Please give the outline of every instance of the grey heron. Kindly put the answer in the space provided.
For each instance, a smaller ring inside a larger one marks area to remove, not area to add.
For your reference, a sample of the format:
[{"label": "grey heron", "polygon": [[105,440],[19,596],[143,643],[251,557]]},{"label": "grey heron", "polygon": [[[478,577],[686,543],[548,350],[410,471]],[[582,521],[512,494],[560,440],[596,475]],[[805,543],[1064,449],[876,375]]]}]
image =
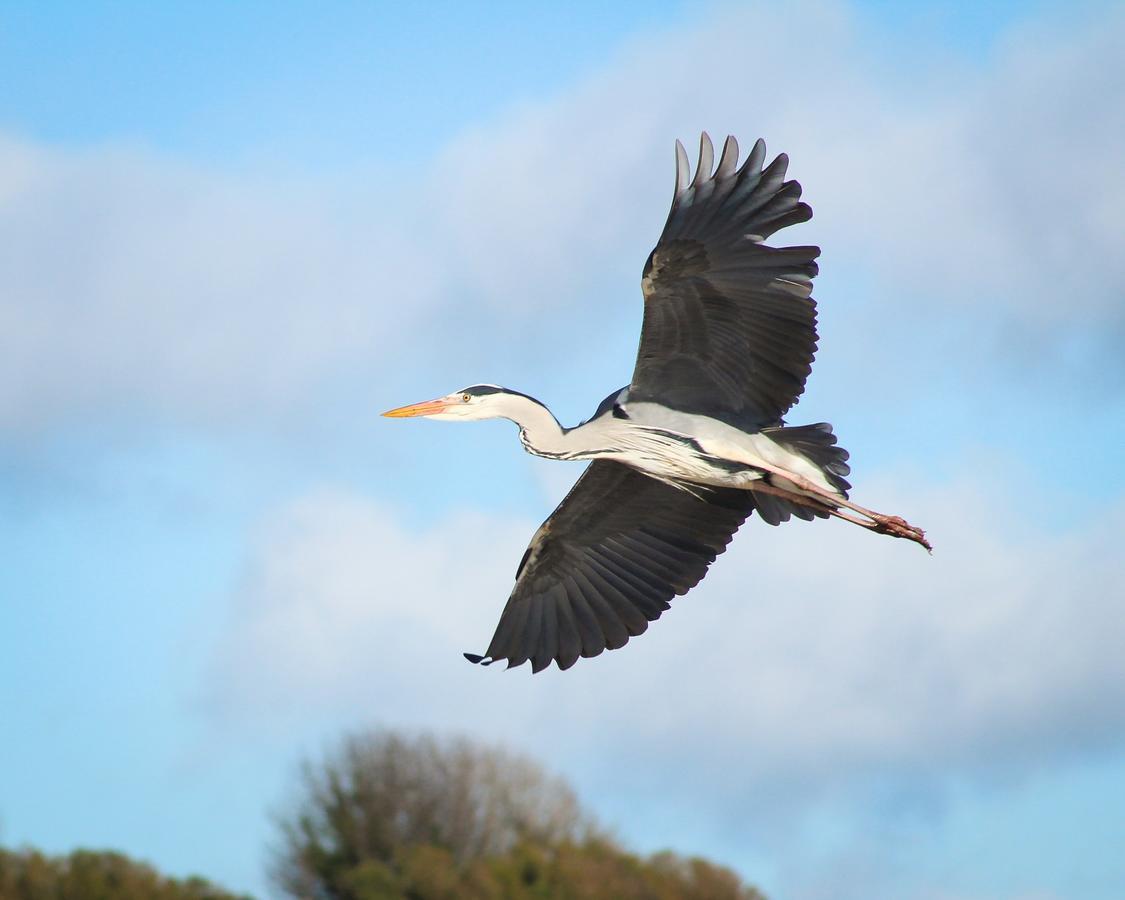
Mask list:
[{"label": "grey heron", "polygon": [[606,396],[589,420],[572,428],[562,427],[545,405],[525,394],[488,384],[476,384],[440,398],[391,410],[383,415],[457,421],[504,418],[516,423],[525,450],[551,459],[592,461],[567,495],[535,533],[517,569],[515,585],[484,655],[464,654],[473,663],[506,660],[509,668],[530,661],[535,673],[555,662],[564,671],[581,658],[620,648],[669,608],[671,599],[694,588],[752,511],[772,526],[788,520],[837,517],[879,533],[912,540],[930,550],[924,531],[898,517],[874,512],[849,500],[848,453],[838,445],[829,423],[789,426],[782,419],[803,392],[817,346],[816,306],[811,294],[820,248],[812,246],[773,247],[764,242],[778,230],[812,218],[797,181],[786,179],[788,157],[782,153],[767,165],[765,143],[759,139],[740,167],[737,141],[728,136],[714,172],[714,147],[704,132],[694,178],[683,145],[677,140],[674,196],[666,224],[642,271],[643,325],[631,384]]}]

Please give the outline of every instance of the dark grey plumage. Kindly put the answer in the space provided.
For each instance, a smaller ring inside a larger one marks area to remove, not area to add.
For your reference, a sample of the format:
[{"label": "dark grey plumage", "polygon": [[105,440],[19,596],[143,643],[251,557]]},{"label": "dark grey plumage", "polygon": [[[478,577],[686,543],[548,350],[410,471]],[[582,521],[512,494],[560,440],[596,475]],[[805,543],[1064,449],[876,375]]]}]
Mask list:
[{"label": "dark grey plumage", "polygon": [[560,669],[567,669],[578,659],[623,646],[631,636],[639,635],[668,608],[672,596],[684,594],[697,584],[755,506],[752,492],[723,488],[701,488],[694,494],[664,483],[627,466],[608,460],[594,461],[533,538],[519,568],[515,585],[485,655],[465,654],[472,662],[506,660],[510,668],[530,660],[536,673],[556,660]]},{"label": "dark grey plumage", "polygon": [[662,235],[644,267],[642,282],[645,304],[641,341],[629,395],[633,401],[651,400],[682,411],[707,415],[746,430],[777,424],[802,393],[817,347],[816,306],[810,294],[820,248],[813,246],[773,248],[760,243],[777,230],[812,218],[811,208],[802,202],[799,182],[784,180],[789,159],[783,153],[763,169],[766,147],[759,139],[741,167],[736,168],[738,147],[734,137],[727,137],[717,170],[712,175],[713,148],[704,133],[696,177],[688,184],[688,162],[682,145],[677,142],[677,179],[672,207]]}]

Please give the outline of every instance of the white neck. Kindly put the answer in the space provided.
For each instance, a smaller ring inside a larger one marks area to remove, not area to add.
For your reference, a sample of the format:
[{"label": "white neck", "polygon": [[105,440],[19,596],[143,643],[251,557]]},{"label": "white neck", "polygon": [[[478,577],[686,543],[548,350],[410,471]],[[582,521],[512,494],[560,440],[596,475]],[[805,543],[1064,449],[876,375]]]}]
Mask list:
[{"label": "white neck", "polygon": [[526,396],[511,394],[505,394],[502,399],[497,400],[497,414],[519,425],[520,431],[520,438],[526,450],[536,455],[551,457],[568,456],[577,449],[555,417],[544,405]]}]

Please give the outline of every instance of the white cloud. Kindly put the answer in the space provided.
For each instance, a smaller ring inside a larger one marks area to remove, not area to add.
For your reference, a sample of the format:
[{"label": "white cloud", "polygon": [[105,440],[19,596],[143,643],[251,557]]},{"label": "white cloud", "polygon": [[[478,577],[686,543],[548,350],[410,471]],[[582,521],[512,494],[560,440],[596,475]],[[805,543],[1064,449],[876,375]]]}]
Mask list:
[{"label": "white cloud", "polygon": [[[635,323],[637,272],[666,210],[671,179],[671,139],[704,129],[767,136],[772,151],[787,150],[818,215],[800,234],[823,244],[826,275],[839,298],[842,281],[870,283],[869,300],[849,313],[849,341],[895,329],[916,334],[927,319],[964,334],[1010,326],[1053,353],[1068,333],[1114,342],[1124,331],[1125,267],[1115,242],[1124,229],[1125,185],[1117,153],[1125,137],[1125,63],[1118,52],[1125,19],[1113,13],[1087,26],[1038,25],[1013,33],[992,60],[978,69],[957,66],[931,48],[906,59],[886,53],[842,4],[811,4],[719,11],[695,26],[638,40],[572,90],[519,108],[460,136],[410,171],[380,169],[333,181],[203,170],[134,150],[57,151],[9,140],[0,144],[0,428],[47,428],[114,407],[193,421],[253,417],[304,402],[325,380],[360,366],[369,378],[397,356],[401,326],[427,322],[426,345],[435,358],[472,353],[464,329],[488,342],[473,362],[521,353],[529,360],[557,342],[559,328],[583,335],[587,353],[600,352],[590,323]],[[924,371],[948,351],[915,334],[909,357],[886,361]],[[520,335],[534,321],[541,336]]]},{"label": "white cloud", "polygon": [[822,242],[835,266],[857,256],[882,284],[882,304],[909,309],[916,297],[965,313],[993,305],[1042,327],[1089,315],[1122,324],[1121,290],[1125,285],[1125,266],[1116,250],[1125,192],[1117,151],[1125,134],[1125,63],[1117,51],[1125,25],[1120,14],[1078,27],[1042,22],[1013,32],[991,60],[976,70],[957,65],[931,46],[905,60],[872,46],[874,36],[842,4],[812,4],[728,10],[697,26],[637,43],[569,93],[512,113],[457,140],[446,153],[455,221],[452,240],[481,282],[498,294],[533,305],[559,281],[572,281],[576,264],[613,269],[627,247],[631,275],[657,233],[668,197],[653,185],[671,185],[670,134],[692,139],[701,129],[736,132],[746,146],[761,133],[774,151],[787,150],[819,218],[804,231]]},{"label": "white cloud", "polygon": [[401,299],[403,309],[418,309],[433,293],[426,266],[415,264],[416,246],[400,237],[387,213],[355,214],[338,195],[311,185],[200,171],[125,148],[60,154],[10,140],[0,142],[0,317],[0,428],[31,429],[79,419],[93,412],[136,411],[194,421],[261,415],[302,401],[325,375],[370,353],[404,317],[385,297]]},{"label": "white cloud", "polygon": [[230,669],[223,693],[237,705],[272,707],[287,697],[298,704],[276,708],[282,714],[335,706],[343,684],[352,686],[343,692],[376,704],[410,702],[411,667],[461,655],[453,650],[458,639],[470,648],[476,622],[468,600],[481,597],[516,564],[494,548],[513,548],[521,538],[519,526],[476,514],[464,514],[443,522],[422,541],[401,528],[387,511],[344,493],[328,491],[300,499],[264,528],[237,602],[225,663]]},{"label": "white cloud", "polygon": [[[238,596],[222,671],[225,702],[241,716],[279,724],[295,708],[424,719],[429,726],[501,733],[519,721],[518,741],[578,758],[594,733],[608,759],[656,746],[707,763],[702,770],[721,773],[736,763],[746,786],[829,783],[875,770],[918,771],[1025,764],[1125,736],[1125,663],[1117,648],[1116,564],[1110,543],[1125,519],[1120,507],[1075,533],[1061,536],[1029,526],[1021,519],[1026,500],[968,484],[948,485],[912,500],[908,514],[929,527],[937,549],[932,559],[911,546],[837,523],[770,529],[752,520],[706,581],[625,649],[541,677],[469,668],[459,652],[484,648],[534,523],[463,514],[417,535],[405,530],[381,506],[339,493],[314,494],[280,511],[257,545]],[[283,696],[297,705],[274,709]]]}]

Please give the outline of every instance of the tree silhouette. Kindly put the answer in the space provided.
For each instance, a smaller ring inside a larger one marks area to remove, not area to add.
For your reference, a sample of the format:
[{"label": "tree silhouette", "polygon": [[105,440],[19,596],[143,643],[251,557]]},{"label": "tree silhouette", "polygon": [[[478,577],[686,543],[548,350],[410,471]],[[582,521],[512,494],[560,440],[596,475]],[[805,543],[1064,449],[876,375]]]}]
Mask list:
[{"label": "tree silhouette", "polygon": [[271,875],[276,886],[290,897],[312,900],[538,900],[561,897],[587,900],[762,900],[730,870],[701,859],[687,859],[666,851],[645,860],[622,849],[582,811],[572,789],[525,757],[465,740],[403,735],[380,731],[350,737],[318,764],[305,762],[294,808],[278,819],[280,841]]},{"label": "tree silhouette", "polygon": [[149,865],[135,861],[117,852],[78,850],[64,856],[48,856],[31,849],[12,851],[0,848],[0,900],[249,900],[227,892],[201,878],[173,879],[161,875]]}]

